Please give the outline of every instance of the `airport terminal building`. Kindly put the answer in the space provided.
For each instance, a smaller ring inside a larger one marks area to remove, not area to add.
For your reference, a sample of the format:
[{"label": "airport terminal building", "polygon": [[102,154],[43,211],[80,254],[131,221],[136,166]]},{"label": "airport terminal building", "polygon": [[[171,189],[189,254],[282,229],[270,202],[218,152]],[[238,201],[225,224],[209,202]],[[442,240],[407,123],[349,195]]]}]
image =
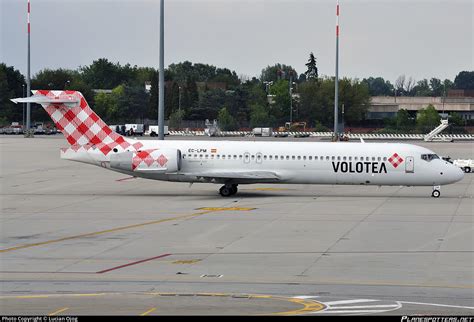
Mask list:
[{"label": "airport terminal building", "polygon": [[367,117],[369,119],[381,119],[394,117],[400,109],[405,109],[410,112],[415,113],[431,104],[441,114],[450,114],[456,112],[464,119],[469,120],[474,119],[474,93],[464,93],[465,91],[450,91],[447,97],[413,97],[377,96],[372,97]]}]

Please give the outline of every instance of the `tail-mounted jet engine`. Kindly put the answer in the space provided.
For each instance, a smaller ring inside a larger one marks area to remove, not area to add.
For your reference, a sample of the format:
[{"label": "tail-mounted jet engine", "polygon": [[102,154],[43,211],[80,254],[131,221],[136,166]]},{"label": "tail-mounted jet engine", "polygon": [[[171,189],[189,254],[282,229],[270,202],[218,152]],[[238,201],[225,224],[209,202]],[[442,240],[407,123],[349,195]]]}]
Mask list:
[{"label": "tail-mounted jet engine", "polygon": [[177,149],[151,149],[149,150],[129,151],[113,154],[110,156],[110,167],[113,169],[137,172],[175,173],[181,169],[181,152]]}]

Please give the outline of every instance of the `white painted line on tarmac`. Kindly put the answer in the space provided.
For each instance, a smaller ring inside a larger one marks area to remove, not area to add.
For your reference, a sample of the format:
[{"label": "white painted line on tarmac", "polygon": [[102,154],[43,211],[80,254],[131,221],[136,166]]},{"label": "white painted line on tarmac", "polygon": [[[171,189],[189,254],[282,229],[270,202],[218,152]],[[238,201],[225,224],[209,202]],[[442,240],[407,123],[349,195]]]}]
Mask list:
[{"label": "white painted line on tarmac", "polygon": [[295,296],[292,298],[302,299],[306,299],[319,298],[319,296]]},{"label": "white painted line on tarmac", "polygon": [[344,300],[336,301],[324,302],[324,304],[331,306],[335,305],[348,304],[354,303],[373,302],[377,302],[380,300],[366,299],[354,299],[352,300]]},{"label": "white painted line on tarmac", "polygon": [[312,314],[343,314],[362,313],[380,313],[387,312],[387,310],[330,310],[332,311],[325,310],[327,311],[315,312]]},{"label": "white painted line on tarmac", "polygon": [[388,308],[399,307],[399,305],[394,304],[392,305],[375,305],[357,306],[348,306],[336,307],[332,307],[330,308],[339,309],[360,309],[377,308]]},{"label": "white painted line on tarmac", "polygon": [[474,310],[474,307],[462,306],[451,305],[441,304],[430,303],[412,302],[400,301],[398,302],[406,304],[423,305],[432,306],[443,307],[460,308]]}]

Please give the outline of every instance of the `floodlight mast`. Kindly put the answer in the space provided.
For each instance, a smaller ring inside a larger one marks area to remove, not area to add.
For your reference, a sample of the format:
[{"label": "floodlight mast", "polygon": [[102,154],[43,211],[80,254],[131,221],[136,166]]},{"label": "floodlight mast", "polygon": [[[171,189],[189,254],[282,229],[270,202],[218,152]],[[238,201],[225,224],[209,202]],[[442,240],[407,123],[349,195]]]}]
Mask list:
[{"label": "floodlight mast", "polygon": [[[30,0],[28,0],[27,5],[27,67],[26,92],[26,96],[29,97],[31,96],[31,91],[30,68],[30,35],[31,31],[30,24]],[[26,126],[24,129],[24,137],[34,137],[30,131],[31,127],[31,103],[27,101],[26,106]]]},{"label": "floodlight mast", "polygon": [[339,54],[339,1],[337,1],[336,12],[336,48],[335,71],[335,89],[334,112],[334,140],[338,140],[339,135],[338,134],[338,114],[339,88],[338,84],[339,78],[338,74]]},{"label": "floodlight mast", "polygon": [[158,118],[158,128],[159,140],[164,140],[164,80],[164,0],[160,0],[160,39],[159,74],[159,95]]}]

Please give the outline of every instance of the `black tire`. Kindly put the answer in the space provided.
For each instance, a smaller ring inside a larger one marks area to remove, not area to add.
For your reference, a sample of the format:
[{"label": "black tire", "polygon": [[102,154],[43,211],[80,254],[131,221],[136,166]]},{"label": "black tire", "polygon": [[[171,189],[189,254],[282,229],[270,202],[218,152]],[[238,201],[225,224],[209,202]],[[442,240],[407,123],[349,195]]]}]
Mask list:
[{"label": "black tire", "polygon": [[470,173],[471,172],[471,168],[469,167],[464,167],[464,172],[466,173]]},{"label": "black tire", "polygon": [[224,197],[228,197],[232,195],[232,190],[233,192],[232,188],[231,188],[224,186],[222,187],[221,187],[219,191],[220,195]]},{"label": "black tire", "polygon": [[231,188],[231,192],[233,192],[230,194],[235,195],[238,191],[237,185],[233,185]]},{"label": "black tire", "polygon": [[438,190],[433,190],[432,195],[432,197],[437,198],[441,197],[440,196],[440,191]]}]

